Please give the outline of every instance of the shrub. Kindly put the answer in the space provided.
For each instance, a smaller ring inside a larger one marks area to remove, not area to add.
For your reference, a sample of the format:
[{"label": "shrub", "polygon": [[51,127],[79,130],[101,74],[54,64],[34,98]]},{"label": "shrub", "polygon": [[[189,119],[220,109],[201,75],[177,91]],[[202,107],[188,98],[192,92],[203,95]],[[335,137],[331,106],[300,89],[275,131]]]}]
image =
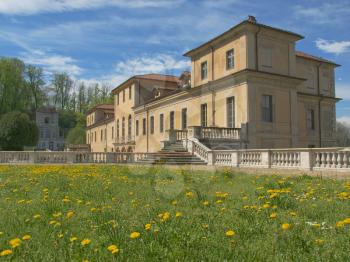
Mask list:
[{"label": "shrub", "polygon": [[18,151],[23,150],[23,146],[35,146],[38,141],[38,134],[39,132],[36,124],[29,119],[28,115],[23,113],[14,111],[3,115],[0,120],[0,148],[7,151],[11,150]]}]

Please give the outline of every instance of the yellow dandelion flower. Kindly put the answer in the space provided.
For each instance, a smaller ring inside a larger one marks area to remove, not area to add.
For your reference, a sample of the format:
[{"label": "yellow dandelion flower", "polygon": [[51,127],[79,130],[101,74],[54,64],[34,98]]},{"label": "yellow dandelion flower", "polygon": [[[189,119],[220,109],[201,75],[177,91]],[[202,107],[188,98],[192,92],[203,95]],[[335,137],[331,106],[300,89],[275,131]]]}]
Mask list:
[{"label": "yellow dandelion flower", "polygon": [[186,195],[188,198],[192,198],[194,194],[192,193],[194,192],[187,192]]},{"label": "yellow dandelion flower", "polygon": [[183,215],[183,213],[181,212],[176,212],[176,213],[175,217],[178,218],[182,217]]},{"label": "yellow dandelion flower", "polygon": [[71,237],[70,240],[70,242],[73,242],[77,240],[79,238],[75,237]]},{"label": "yellow dandelion flower", "polygon": [[138,232],[133,232],[130,234],[130,238],[132,239],[136,239],[140,237],[142,235]]},{"label": "yellow dandelion flower", "polygon": [[119,252],[119,248],[115,245],[111,245],[107,247],[107,250],[111,252],[113,254],[115,254]]},{"label": "yellow dandelion flower", "polygon": [[270,216],[271,219],[275,219],[277,217],[277,213],[271,213]]},{"label": "yellow dandelion flower", "polygon": [[226,230],[226,236],[229,237],[233,237],[235,234],[236,233],[232,230],[228,230],[227,232]]},{"label": "yellow dandelion flower", "polygon": [[88,245],[92,242],[91,241],[90,239],[84,239],[81,241],[81,245],[84,246]]},{"label": "yellow dandelion flower", "polygon": [[40,214],[37,214],[33,216],[34,219],[38,219],[42,217],[41,216]]},{"label": "yellow dandelion flower", "polygon": [[342,221],[338,221],[336,224],[336,228],[343,228],[344,226],[344,222]]},{"label": "yellow dandelion flower", "polygon": [[172,201],[171,205],[172,204],[173,205],[177,205],[178,202],[176,200]]},{"label": "yellow dandelion flower", "polygon": [[73,211],[69,211],[66,216],[67,216],[68,219],[72,218],[74,216],[74,212]]},{"label": "yellow dandelion flower", "polygon": [[207,224],[202,224],[202,226],[204,229],[208,229],[209,227],[209,225]]},{"label": "yellow dandelion flower", "polygon": [[350,218],[347,218],[343,220],[343,223],[346,224],[350,224]]},{"label": "yellow dandelion flower", "polygon": [[291,225],[287,223],[283,223],[285,224],[281,224],[283,225],[281,226],[283,230],[287,230],[291,228]]},{"label": "yellow dandelion flower", "polygon": [[323,245],[325,241],[321,239],[316,239],[315,242],[317,245]]},{"label": "yellow dandelion flower", "polygon": [[209,204],[209,201],[203,201],[203,205],[206,206],[210,205]]},{"label": "yellow dandelion flower", "polygon": [[297,213],[295,212],[290,212],[289,214],[292,216],[297,216]]},{"label": "yellow dandelion flower", "polygon": [[13,252],[13,251],[8,249],[6,250],[2,250],[4,251],[0,252],[0,257],[6,256],[12,254]]},{"label": "yellow dandelion flower", "polygon": [[220,199],[221,200],[217,200],[216,203],[219,204],[223,203],[224,202]]},{"label": "yellow dandelion flower", "polygon": [[56,218],[61,216],[63,214],[60,212],[58,212],[51,215]]},{"label": "yellow dandelion flower", "polygon": [[263,205],[263,208],[267,209],[268,207],[269,209],[270,205],[266,203],[266,204]]},{"label": "yellow dandelion flower", "polygon": [[24,235],[22,238],[22,240],[30,240],[31,238],[31,236],[27,234],[28,235]]},{"label": "yellow dandelion flower", "polygon": [[16,247],[20,246],[21,240],[22,239],[16,238],[11,240],[10,239],[9,244],[10,244],[12,248],[16,248]]},{"label": "yellow dandelion flower", "polygon": [[151,228],[151,224],[149,223],[145,225],[145,230],[149,231]]}]

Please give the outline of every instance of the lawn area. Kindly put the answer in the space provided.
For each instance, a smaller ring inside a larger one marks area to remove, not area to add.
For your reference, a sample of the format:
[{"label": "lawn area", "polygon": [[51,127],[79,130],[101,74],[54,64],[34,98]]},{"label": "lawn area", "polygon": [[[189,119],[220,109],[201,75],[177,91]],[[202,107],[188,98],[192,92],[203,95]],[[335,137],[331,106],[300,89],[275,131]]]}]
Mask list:
[{"label": "lawn area", "polygon": [[100,166],[0,166],[0,261],[147,261],[350,261],[350,183],[337,180],[303,177],[256,176],[224,170],[216,172],[197,171],[142,167]]}]

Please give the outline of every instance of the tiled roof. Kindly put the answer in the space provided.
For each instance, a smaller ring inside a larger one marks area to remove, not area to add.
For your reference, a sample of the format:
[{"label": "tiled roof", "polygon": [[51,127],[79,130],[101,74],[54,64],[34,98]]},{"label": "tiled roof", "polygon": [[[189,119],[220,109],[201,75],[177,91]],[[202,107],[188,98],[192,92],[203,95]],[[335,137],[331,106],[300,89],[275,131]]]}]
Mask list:
[{"label": "tiled roof", "polygon": [[296,55],[299,57],[300,57],[313,60],[326,63],[332,64],[336,66],[340,66],[340,65],[333,62],[329,60],[325,59],[321,57],[317,57],[310,54],[305,53],[300,51],[296,51]]},{"label": "tiled roof", "polygon": [[179,78],[176,76],[170,75],[152,74],[147,74],[143,75],[136,75],[135,78],[144,79],[155,80],[162,81],[175,82],[179,82]]},{"label": "tiled roof", "polygon": [[185,53],[184,56],[186,56],[191,57],[193,54],[195,52],[206,46],[208,46],[214,43],[215,42],[219,41],[220,38],[232,32],[243,25],[250,24],[263,28],[265,28],[271,30],[280,32],[291,35],[298,38],[298,39],[302,39],[304,38],[302,35],[286,30],[274,27],[269,26],[264,24],[259,23],[250,21],[249,20],[245,20],[240,23],[234,26],[228,30],[221,34],[208,41],[197,47]]},{"label": "tiled roof", "polygon": [[37,109],[37,112],[44,113],[57,113],[57,111],[55,107],[51,106],[42,106],[44,107],[39,107],[41,108]]},{"label": "tiled roof", "polygon": [[90,114],[92,112],[99,110],[101,110],[107,113],[114,113],[114,105],[112,104],[99,104],[92,108],[93,109],[88,110],[86,114]]}]

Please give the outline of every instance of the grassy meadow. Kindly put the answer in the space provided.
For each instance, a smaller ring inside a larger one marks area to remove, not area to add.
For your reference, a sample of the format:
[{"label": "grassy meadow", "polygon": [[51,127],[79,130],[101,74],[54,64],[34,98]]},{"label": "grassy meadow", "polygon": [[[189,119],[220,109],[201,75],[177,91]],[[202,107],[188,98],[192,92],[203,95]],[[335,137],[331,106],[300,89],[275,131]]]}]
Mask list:
[{"label": "grassy meadow", "polygon": [[297,177],[256,176],[224,170],[215,172],[164,169],[160,167],[85,166],[0,166],[0,261],[224,261],[350,261],[350,182],[301,176]]}]

